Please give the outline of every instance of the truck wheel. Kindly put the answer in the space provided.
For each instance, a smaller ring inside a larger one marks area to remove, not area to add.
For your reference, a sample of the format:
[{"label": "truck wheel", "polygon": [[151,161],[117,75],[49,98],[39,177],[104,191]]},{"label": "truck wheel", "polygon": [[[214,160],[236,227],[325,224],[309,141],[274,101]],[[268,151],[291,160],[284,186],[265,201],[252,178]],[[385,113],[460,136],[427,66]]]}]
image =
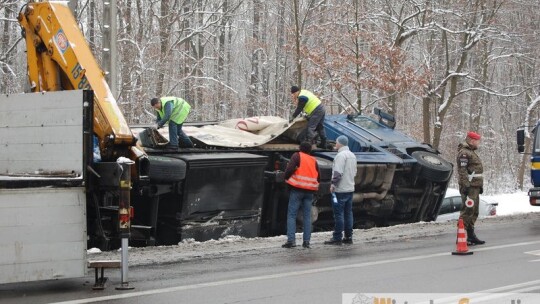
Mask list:
[{"label": "truck wheel", "polygon": [[331,181],[332,177],[332,168],[333,162],[330,160],[325,159],[317,157],[316,158],[319,169],[320,177],[320,181],[322,182]]},{"label": "truck wheel", "polygon": [[428,152],[424,151],[415,151],[410,155],[417,160],[417,165],[418,174],[422,177],[430,181],[437,182],[443,182],[447,181],[451,176],[453,168],[451,163],[448,162],[441,157],[433,153]]},{"label": "truck wheel", "polygon": [[330,194],[330,191],[331,181],[321,181],[319,184],[319,188],[317,192],[317,194],[322,196],[328,194]]},{"label": "truck wheel", "polygon": [[148,172],[148,176],[152,181],[171,182],[176,182],[185,179],[186,173],[186,164],[183,160],[170,157],[152,155],[148,156],[149,164]]}]

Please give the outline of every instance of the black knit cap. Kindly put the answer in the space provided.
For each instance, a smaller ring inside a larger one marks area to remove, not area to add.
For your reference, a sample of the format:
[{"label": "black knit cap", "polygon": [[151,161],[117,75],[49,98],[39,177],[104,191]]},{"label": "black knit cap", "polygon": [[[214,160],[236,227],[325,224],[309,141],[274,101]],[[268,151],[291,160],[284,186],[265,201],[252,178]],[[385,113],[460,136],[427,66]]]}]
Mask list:
[{"label": "black knit cap", "polygon": [[302,141],[299,147],[299,149],[300,151],[305,153],[308,154],[311,152],[312,148],[312,147],[311,143],[307,141]]},{"label": "black knit cap", "polygon": [[297,86],[292,86],[291,89],[291,94],[300,91],[300,88]]}]

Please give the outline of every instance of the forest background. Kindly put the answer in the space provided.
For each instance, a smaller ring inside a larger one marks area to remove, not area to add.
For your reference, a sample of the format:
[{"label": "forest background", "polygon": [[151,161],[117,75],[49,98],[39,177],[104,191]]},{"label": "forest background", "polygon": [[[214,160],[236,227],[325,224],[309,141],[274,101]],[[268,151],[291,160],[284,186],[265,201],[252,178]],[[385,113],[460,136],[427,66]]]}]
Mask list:
[{"label": "forest background", "polygon": [[[316,93],[326,105],[328,114],[361,112],[369,115],[375,106],[395,115],[398,129],[419,141],[428,143],[439,150],[446,159],[454,163],[458,144],[471,129],[483,135],[479,152],[484,164],[487,193],[510,192],[529,187],[529,155],[517,154],[516,131],[520,126],[533,126],[539,118],[538,104],[540,100],[540,2],[536,0],[143,0],[116,0],[117,56],[116,99],[130,125],[148,123],[154,119],[149,99],[158,96],[180,96],[192,103],[191,121],[215,120],[264,115],[272,115],[289,118],[293,108],[289,90],[291,85],[298,85]],[[28,91],[25,46],[17,19],[20,10],[26,2],[21,0],[0,0],[0,93],[10,94]],[[104,6],[109,0],[73,0],[68,2],[98,62],[103,60]],[[530,134],[527,132],[526,151],[530,150]]]}]

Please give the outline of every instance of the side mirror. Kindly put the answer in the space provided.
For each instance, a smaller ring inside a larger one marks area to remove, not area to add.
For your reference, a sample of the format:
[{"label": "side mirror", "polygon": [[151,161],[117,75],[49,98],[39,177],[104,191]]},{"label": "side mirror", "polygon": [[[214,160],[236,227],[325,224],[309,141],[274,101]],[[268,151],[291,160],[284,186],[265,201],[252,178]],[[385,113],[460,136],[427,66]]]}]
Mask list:
[{"label": "side mirror", "polygon": [[378,117],[379,115],[379,122],[392,129],[394,129],[396,124],[395,117],[392,115],[388,113],[384,112],[380,109],[378,108],[374,108],[374,115],[375,113]]},{"label": "side mirror", "polygon": [[525,142],[525,130],[523,129],[518,129],[517,132],[516,136],[517,142],[518,152],[520,153],[524,153],[525,146],[524,148]]}]

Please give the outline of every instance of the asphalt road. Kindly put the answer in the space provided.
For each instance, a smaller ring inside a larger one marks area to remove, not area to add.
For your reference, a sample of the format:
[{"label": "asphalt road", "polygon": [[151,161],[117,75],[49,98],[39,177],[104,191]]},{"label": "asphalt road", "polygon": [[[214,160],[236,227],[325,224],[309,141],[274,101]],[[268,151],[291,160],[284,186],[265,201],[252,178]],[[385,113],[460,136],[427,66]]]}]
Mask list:
[{"label": "asphalt road", "polygon": [[538,274],[540,265],[540,220],[535,220],[496,223],[477,229],[477,234],[487,241],[486,245],[468,247],[475,254],[468,256],[454,256],[450,253],[455,250],[456,233],[445,233],[430,237],[408,238],[390,242],[357,242],[353,245],[331,246],[315,243],[311,249],[295,248],[291,249],[273,248],[265,250],[227,255],[211,258],[193,259],[179,263],[149,265],[129,268],[129,282],[135,289],[129,291],[119,291],[114,288],[120,281],[119,270],[108,270],[110,281],[107,289],[103,291],[92,291],[93,273],[82,279],[70,279],[55,281],[0,285],[0,303],[50,303],[54,302],[85,303],[100,301],[109,303],[343,303],[342,299],[351,296],[343,294],[450,293],[531,293],[540,295],[540,278]]}]

